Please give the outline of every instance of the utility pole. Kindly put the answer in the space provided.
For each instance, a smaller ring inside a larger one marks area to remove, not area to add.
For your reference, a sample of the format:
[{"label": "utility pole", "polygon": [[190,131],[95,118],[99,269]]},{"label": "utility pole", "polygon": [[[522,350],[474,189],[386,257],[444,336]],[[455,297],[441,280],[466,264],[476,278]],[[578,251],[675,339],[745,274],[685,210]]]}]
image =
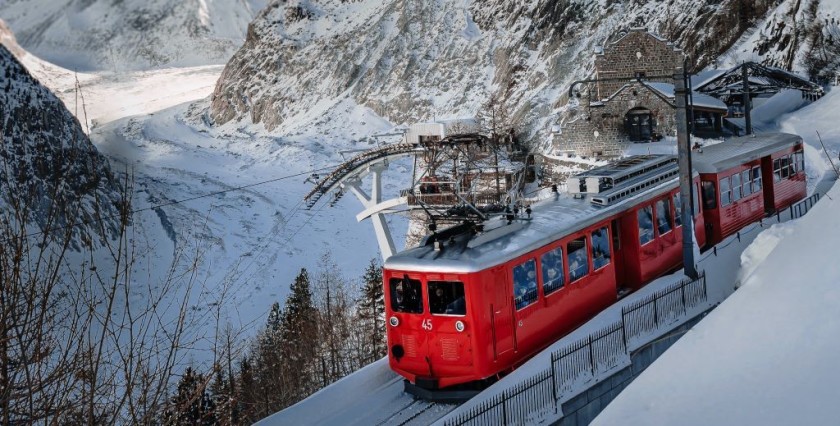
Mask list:
[{"label": "utility pole", "polygon": [[748,72],[748,63],[742,64],[742,102],[744,110],[745,124],[745,134],[748,135],[753,134],[751,120],[751,99],[749,87]]},{"label": "utility pole", "polygon": [[678,66],[674,71],[673,75],[675,92],[677,136],[678,152],[678,161],[680,173],[680,179],[681,219],[683,231],[683,255],[685,275],[692,279],[698,278],[694,256],[694,234],[692,202],[692,187],[693,183],[690,153],[691,153],[686,110],[686,100],[687,96],[685,66]]}]

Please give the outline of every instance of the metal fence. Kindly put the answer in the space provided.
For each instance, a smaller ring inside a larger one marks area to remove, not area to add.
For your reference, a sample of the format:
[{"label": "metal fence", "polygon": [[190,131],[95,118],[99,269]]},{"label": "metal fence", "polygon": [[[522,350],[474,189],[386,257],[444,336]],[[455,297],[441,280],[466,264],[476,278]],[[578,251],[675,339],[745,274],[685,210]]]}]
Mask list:
[{"label": "metal fence", "polygon": [[686,279],[651,294],[622,308],[622,322],[624,326],[626,338],[632,348],[641,342],[638,341],[658,331],[663,327],[674,323],[686,315],[689,310],[707,302],[707,296],[705,273],[701,273],[697,280]]},{"label": "metal fence", "polygon": [[790,218],[795,219],[804,216],[816,203],[820,198],[820,193],[814,193],[814,194],[795,204],[789,207],[790,211]]},{"label": "metal fence", "polygon": [[550,413],[557,413],[561,404],[589,388],[594,382],[607,377],[624,367],[630,365],[630,338],[638,339],[654,334],[661,334],[664,328],[676,322],[707,300],[705,273],[696,280],[686,279],[650,295],[623,308],[621,320],[599,330],[582,339],[551,353],[551,364],[549,368],[460,413],[445,421],[444,425],[513,425],[537,422]]}]

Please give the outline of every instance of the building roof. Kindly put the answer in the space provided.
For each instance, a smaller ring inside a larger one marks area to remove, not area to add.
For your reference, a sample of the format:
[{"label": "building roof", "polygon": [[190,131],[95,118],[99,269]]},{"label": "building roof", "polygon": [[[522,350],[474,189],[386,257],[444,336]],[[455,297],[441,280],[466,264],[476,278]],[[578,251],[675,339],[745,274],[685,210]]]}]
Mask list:
[{"label": "building roof", "polygon": [[[727,111],[728,109],[727,105],[718,99],[708,95],[694,91],[693,90],[691,97],[692,105],[696,108],[712,109],[714,110]],[[672,105],[675,101],[674,94],[674,85],[669,83],[643,81],[643,84],[656,91],[664,97],[668,99]]]},{"label": "building roof", "polygon": [[699,151],[692,152],[692,163],[695,171],[699,173],[718,173],[733,168],[744,162],[755,160],[788,147],[792,147],[798,143],[802,143],[802,138],[797,135],[782,133],[769,133],[767,134],[758,134],[729,139],[722,143],[704,147]]}]

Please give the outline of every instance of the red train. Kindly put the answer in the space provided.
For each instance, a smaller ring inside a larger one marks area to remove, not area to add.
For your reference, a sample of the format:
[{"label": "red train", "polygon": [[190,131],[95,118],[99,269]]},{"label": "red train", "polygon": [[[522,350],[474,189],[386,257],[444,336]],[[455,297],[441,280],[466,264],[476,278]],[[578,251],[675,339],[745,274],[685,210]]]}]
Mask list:
[{"label": "red train", "polygon": [[[616,301],[620,293],[635,290],[651,280],[682,266],[682,239],[677,164],[674,156],[651,155],[630,157],[569,179],[569,194],[560,194],[534,205],[529,219],[488,221],[482,228],[466,223],[428,236],[420,246],[392,256],[385,262],[384,274],[390,368],[406,378],[406,390],[422,397],[432,397],[444,388],[455,395],[507,372]],[[773,134],[734,139],[693,152],[694,177],[694,230],[700,247],[714,245],[743,227],[806,196],[802,139],[795,135]]]}]

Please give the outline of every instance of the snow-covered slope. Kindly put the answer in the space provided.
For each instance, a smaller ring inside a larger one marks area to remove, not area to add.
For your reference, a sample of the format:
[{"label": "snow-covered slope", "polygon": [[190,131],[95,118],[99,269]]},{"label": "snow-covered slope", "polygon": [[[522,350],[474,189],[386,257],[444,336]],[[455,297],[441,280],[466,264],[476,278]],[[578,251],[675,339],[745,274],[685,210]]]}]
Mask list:
[{"label": "snow-covered slope", "polygon": [[692,62],[704,67],[734,42],[776,2],[757,2],[750,16],[738,17],[738,1],[691,1],[687,0],[632,2],[585,0],[521,2],[517,0],[438,0],[423,2],[404,0],[365,0],[346,2],[340,0],[274,1],[252,22],[245,44],[227,65],[213,95],[211,116],[218,125],[232,120],[264,124],[267,129],[284,133],[297,117],[320,103],[349,98],[395,123],[409,123],[445,116],[471,116],[494,93],[532,136],[545,131],[564,102],[563,95],[570,82],[585,77],[592,70],[591,49],[622,30],[642,26],[675,40],[686,50]]},{"label": "snow-covered slope", "polygon": [[25,49],[46,60],[69,69],[122,71],[126,69],[151,68],[165,66],[223,64],[242,43],[248,24],[257,12],[265,6],[264,0],[7,0],[0,3],[0,15],[16,33],[20,43]]}]

